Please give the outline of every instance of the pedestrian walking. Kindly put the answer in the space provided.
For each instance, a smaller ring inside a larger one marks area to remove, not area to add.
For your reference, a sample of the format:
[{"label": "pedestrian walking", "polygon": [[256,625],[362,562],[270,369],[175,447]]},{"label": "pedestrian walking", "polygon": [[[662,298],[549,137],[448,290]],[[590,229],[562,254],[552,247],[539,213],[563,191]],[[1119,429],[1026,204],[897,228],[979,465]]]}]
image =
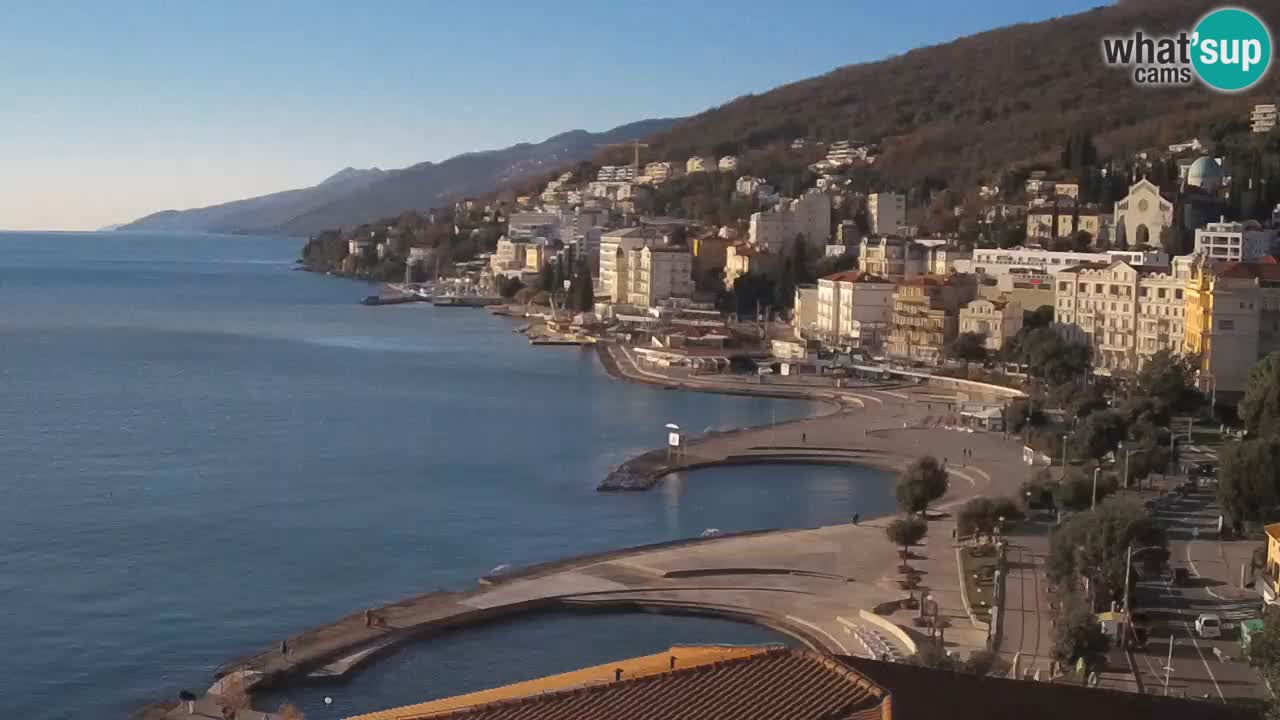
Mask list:
[{"label": "pedestrian walking", "polygon": [[807,433],[802,433],[802,443],[807,444]]},{"label": "pedestrian walking", "polygon": [[288,655],[288,645],[287,640],[280,640],[280,652],[282,656]]},{"label": "pedestrian walking", "polygon": [[365,627],[370,629],[373,625],[373,614],[371,609],[367,609],[364,611]]}]

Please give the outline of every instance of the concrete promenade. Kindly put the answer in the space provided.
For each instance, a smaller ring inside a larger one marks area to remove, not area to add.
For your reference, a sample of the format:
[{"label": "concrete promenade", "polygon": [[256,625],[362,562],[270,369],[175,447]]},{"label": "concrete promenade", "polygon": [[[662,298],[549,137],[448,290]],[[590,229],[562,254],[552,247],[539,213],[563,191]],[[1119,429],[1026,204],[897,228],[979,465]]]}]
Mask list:
[{"label": "concrete promenade", "polygon": [[[474,624],[522,613],[556,609],[638,609],[706,614],[757,623],[782,631],[812,647],[836,653],[871,656],[907,657],[923,637],[913,626],[914,611],[895,607],[912,593],[899,585],[899,552],[884,539],[885,519],[867,519],[859,524],[689,540],[568,559],[493,578],[470,591],[431,593],[349,616],[306,631],[221,667],[217,676],[240,675],[250,687],[278,686],[295,682],[341,679],[394,647]],[[933,426],[947,421],[954,395],[919,386],[783,389],[800,397],[838,401],[842,411],[788,423],[721,434],[698,441],[695,452],[707,457],[752,462],[775,462],[783,455],[801,461],[855,462],[894,470],[925,453],[949,460],[952,488],[936,509],[945,510],[977,495],[1014,495],[1029,472],[1021,460],[1021,444],[1000,434],[956,432]],[[927,590],[950,623],[945,635],[947,647],[963,654],[986,647],[986,626],[972,621],[963,600],[953,538],[954,523],[944,514],[930,522],[928,539],[913,551],[910,562],[922,578],[916,596]],[[678,386],[695,380],[646,376],[625,358],[617,369],[641,381]],[[699,389],[722,393],[717,382],[698,379]]]}]

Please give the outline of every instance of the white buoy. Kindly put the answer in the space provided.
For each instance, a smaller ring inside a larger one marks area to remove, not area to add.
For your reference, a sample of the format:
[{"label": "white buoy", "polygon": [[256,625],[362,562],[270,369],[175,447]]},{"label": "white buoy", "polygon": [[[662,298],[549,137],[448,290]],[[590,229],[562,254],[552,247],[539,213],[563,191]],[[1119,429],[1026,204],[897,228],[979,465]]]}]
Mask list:
[{"label": "white buoy", "polygon": [[329,696],[325,696],[324,698],[324,702],[326,705],[330,705],[333,703],[333,699]]}]

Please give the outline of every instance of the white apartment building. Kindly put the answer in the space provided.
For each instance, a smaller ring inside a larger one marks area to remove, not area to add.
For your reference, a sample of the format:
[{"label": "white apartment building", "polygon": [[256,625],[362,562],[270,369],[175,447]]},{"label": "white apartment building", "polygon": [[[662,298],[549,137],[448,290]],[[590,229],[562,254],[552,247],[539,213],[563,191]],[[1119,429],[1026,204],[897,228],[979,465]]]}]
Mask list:
[{"label": "white apartment building", "polygon": [[1063,270],[1056,276],[1055,313],[1057,322],[1077,326],[1093,347],[1095,369],[1106,373],[1137,372],[1150,357],[1160,350],[1182,351],[1184,339],[1184,293],[1192,269],[1192,256],[1175,257],[1172,268],[1149,268],[1116,261],[1104,266],[1089,264]]},{"label": "white apartment building", "polygon": [[717,161],[714,157],[706,156],[691,156],[686,163],[686,173],[709,172],[716,170],[718,166]]},{"label": "white apartment building", "polygon": [[798,235],[803,235],[807,246],[813,252],[822,252],[831,234],[830,218],[831,214],[830,196],[818,190],[810,190],[798,199],[781,201],[774,209],[752,213],[749,225],[749,242],[772,252],[782,252],[788,249]]},{"label": "white apartment building", "polygon": [[614,303],[629,303],[629,290],[627,286],[627,274],[630,252],[649,246],[659,246],[665,244],[666,238],[665,233],[651,226],[614,229],[601,235],[598,265],[599,294],[607,296]]},{"label": "white apartment building", "polygon": [[759,195],[768,195],[773,193],[773,188],[762,179],[749,176],[742,176],[737,179],[735,186],[737,194],[748,197],[753,197]]},{"label": "white apartment building", "polygon": [[644,169],[644,176],[651,183],[661,183],[680,176],[684,174],[684,168],[675,163],[667,162],[651,162],[646,165]]},{"label": "white apartment building", "polygon": [[718,162],[718,170],[722,172],[736,172],[738,165],[738,160],[737,156],[731,155],[727,155],[720,158]]},{"label": "white apartment building", "polygon": [[819,278],[817,290],[816,331],[832,344],[878,350],[887,335],[893,309],[893,300],[896,284],[874,275],[856,271],[847,271]]},{"label": "white apartment building", "polygon": [[985,336],[984,346],[988,351],[997,352],[1022,329],[1023,321],[1023,308],[1018,302],[1007,299],[975,299],[960,309],[959,316],[959,333],[977,333]]},{"label": "white apartment building", "polygon": [[864,237],[858,247],[859,268],[866,272],[896,282],[906,281],[920,275],[935,275],[944,276],[961,269],[971,254],[948,246],[946,240],[941,238],[915,240],[897,237]]},{"label": "white apartment building", "polygon": [[641,248],[628,251],[624,280],[629,304],[644,307],[652,307],[672,298],[691,298],[694,287],[692,276],[692,255],[686,246],[646,246]]},{"label": "white apartment building", "polygon": [[895,193],[872,193],[867,198],[867,212],[870,234],[875,235],[894,235],[901,234],[905,225],[905,196]]},{"label": "white apartment building", "polygon": [[513,213],[508,219],[507,237],[514,241],[531,241],[539,239],[549,242],[561,239],[560,225],[561,219],[559,214],[553,213]]},{"label": "white apartment building", "polygon": [[801,338],[808,337],[818,332],[818,304],[819,290],[817,285],[798,285],[795,294],[792,324],[795,335]]},{"label": "white apartment building", "polygon": [[864,144],[856,141],[842,140],[830,144],[825,159],[827,164],[834,167],[842,167],[850,165],[856,160],[867,158]]},{"label": "white apartment building", "polygon": [[494,254],[490,258],[490,270],[496,274],[508,271],[522,271],[526,265],[526,255],[531,243],[521,242],[515,242],[504,236],[498,240]]},{"label": "white apartment building", "polygon": [[1092,253],[1084,252],[1052,251],[1035,248],[1015,247],[1006,249],[975,249],[971,259],[955,263],[956,272],[974,273],[998,278],[1011,272],[1026,270],[1039,270],[1054,272],[1086,263],[1106,264],[1117,260],[1140,266],[1169,266],[1168,255],[1161,251],[1112,251]]},{"label": "white apartment building", "polygon": [[1273,103],[1267,104],[1258,104],[1253,107],[1250,117],[1252,132],[1261,134],[1269,132],[1275,128],[1280,117],[1278,114],[1277,105]]},{"label": "white apartment building", "polygon": [[1205,255],[1208,259],[1240,262],[1249,262],[1269,256],[1277,234],[1275,230],[1264,229],[1252,222],[1245,224],[1223,220],[1217,223],[1209,223],[1206,227],[1196,230],[1194,252]]},{"label": "white apartment building", "polygon": [[601,167],[597,174],[597,181],[602,182],[628,182],[636,180],[636,168],[632,165],[607,165]]}]

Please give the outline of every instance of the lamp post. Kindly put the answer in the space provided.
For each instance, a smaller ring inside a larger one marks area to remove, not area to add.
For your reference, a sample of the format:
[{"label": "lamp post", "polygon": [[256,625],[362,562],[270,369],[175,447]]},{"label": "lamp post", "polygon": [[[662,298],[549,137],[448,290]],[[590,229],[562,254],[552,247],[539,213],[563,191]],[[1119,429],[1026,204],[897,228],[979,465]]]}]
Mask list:
[{"label": "lamp post", "polygon": [[[1131,578],[1133,555],[1149,550],[1160,550],[1165,549],[1159,546],[1145,546],[1135,549],[1131,543],[1127,546],[1126,557],[1126,566],[1124,586],[1124,608],[1126,615],[1126,623],[1129,627],[1129,631],[1132,632],[1132,618],[1130,582]],[[1121,644],[1122,648],[1127,646],[1127,642],[1128,632],[1122,634],[1121,639]]]},{"label": "lamp post", "polygon": [[1095,468],[1093,475],[1091,505],[1091,509],[1096,508],[1098,479],[1100,474],[1101,468]]}]

